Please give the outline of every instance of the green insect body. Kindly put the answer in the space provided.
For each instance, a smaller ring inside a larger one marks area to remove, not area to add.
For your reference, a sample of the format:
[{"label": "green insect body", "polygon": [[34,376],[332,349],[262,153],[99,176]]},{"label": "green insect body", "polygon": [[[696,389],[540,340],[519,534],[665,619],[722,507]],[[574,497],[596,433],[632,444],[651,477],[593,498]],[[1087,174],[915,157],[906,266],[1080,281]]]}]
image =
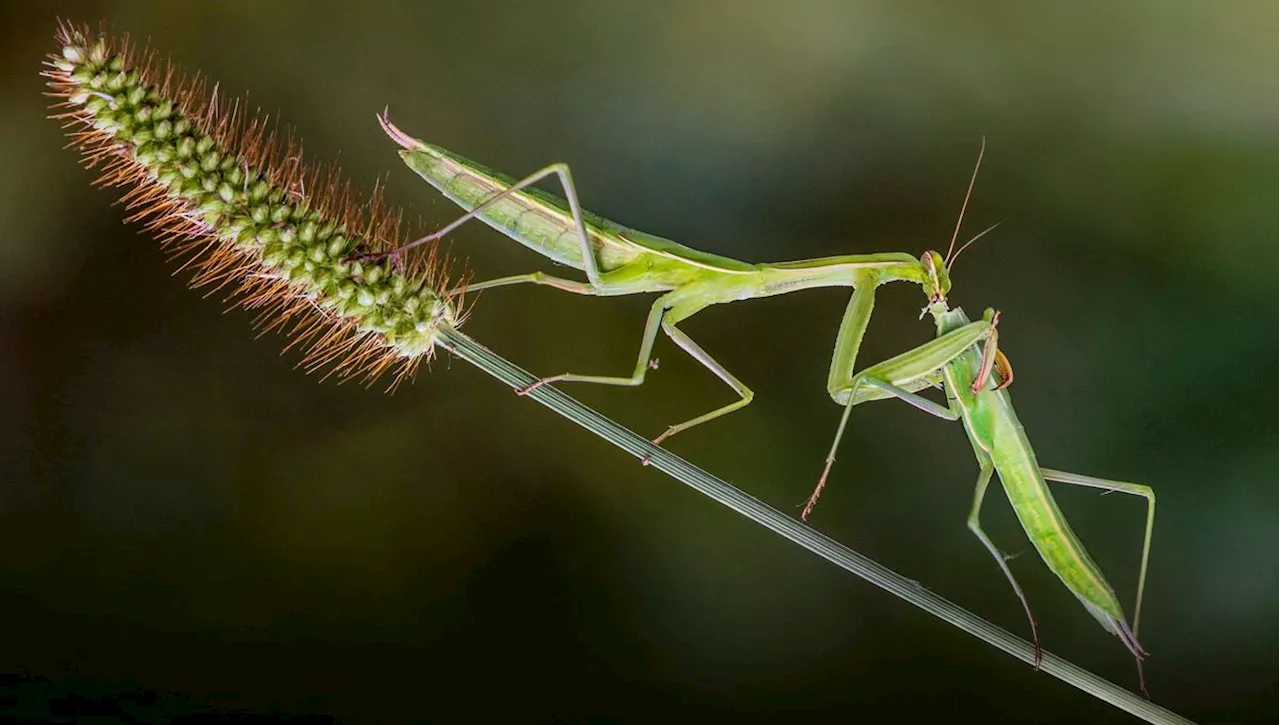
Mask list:
[{"label": "green insect body", "polygon": [[[567,373],[543,379],[540,383],[570,381],[629,386],[641,385],[651,365],[649,356],[659,329],[738,393],[739,400],[668,428],[655,442],[743,407],[755,394],[680,329],[677,324],[711,305],[823,287],[849,287],[855,289],[837,336],[828,387],[834,398],[847,385],[872,311],[875,288],[890,281],[910,281],[943,298],[951,284],[940,255],[931,251],[919,258],[905,253],[850,255],[781,263],[749,263],[695,250],[667,239],[626,227],[581,209],[568,167],[554,164],[518,181],[443,149],[414,139],[380,116],[384,130],[404,149],[399,153],[412,170],[468,212],[465,216],[403,249],[438,239],[474,217],[551,260],[585,271],[588,283],[565,279],[537,272],[468,285],[469,291],[520,283],[544,284],[578,294],[604,296],[664,292],[653,304],[645,326],[636,364],[630,376],[608,376]],[[567,200],[532,187],[534,182],[556,174],[565,188]],[[878,391],[870,391],[868,400],[887,397]]]},{"label": "green insect body", "polygon": [[[942,419],[963,421],[980,469],[968,525],[999,565],[1025,609],[1040,656],[1036,623],[1026,598],[1002,554],[982,529],[978,515],[991,477],[997,473],[1020,522],[1040,557],[1106,630],[1118,636],[1140,666],[1145,652],[1136,638],[1154,520],[1154,492],[1147,486],[1041,468],[1006,391],[1012,372],[998,347],[997,314],[989,309],[981,321],[971,322],[960,308],[948,309],[949,266],[968,243],[953,255],[929,251],[918,257],[901,253],[850,255],[781,263],[748,263],[703,252],[607,220],[582,209],[567,165],[554,164],[518,181],[439,147],[414,139],[380,116],[384,131],[401,146],[405,164],[468,213],[435,233],[393,252],[437,240],[474,217],[549,259],[586,272],[587,283],[534,272],[468,285],[473,290],[523,283],[546,285],[578,294],[603,296],[661,292],[648,316],[635,369],[630,376],[563,374],[541,379],[536,385],[566,381],[635,386],[643,383],[652,346],[659,329],[738,393],[737,401],[667,429],[654,443],[749,404],[754,393],[678,328],[677,323],[714,304],[783,294],[820,287],[841,286],[854,289],[837,334],[827,385],[830,396],[845,408],[826,465],[802,516],[806,519],[826,481],[852,408],[868,401],[897,398]],[[1143,496],[1147,501],[1147,518],[1133,628],[1129,625],[1111,586],[1070,527],[1048,488],[1047,480]],[[938,332],[933,340],[855,373],[856,357],[873,310],[876,288],[894,280],[921,285]],[[566,191],[565,200],[530,185],[555,174]],[[930,387],[945,390],[946,407],[917,393]]]},{"label": "green insect body", "polygon": [[[988,478],[993,467],[1018,518],[1029,539],[1047,565],[1105,629],[1117,635],[1134,655],[1140,657],[1145,654],[1128,624],[1120,604],[1102,572],[1090,557],[1053,498],[1026,433],[1015,412],[1008,389],[997,389],[992,381],[975,393],[972,385],[980,374],[983,362],[980,350],[972,346],[950,362],[942,369],[944,387],[949,401],[958,409],[984,475]],[[944,305],[933,310],[939,336],[944,335],[971,324],[962,309],[946,310]]]}]

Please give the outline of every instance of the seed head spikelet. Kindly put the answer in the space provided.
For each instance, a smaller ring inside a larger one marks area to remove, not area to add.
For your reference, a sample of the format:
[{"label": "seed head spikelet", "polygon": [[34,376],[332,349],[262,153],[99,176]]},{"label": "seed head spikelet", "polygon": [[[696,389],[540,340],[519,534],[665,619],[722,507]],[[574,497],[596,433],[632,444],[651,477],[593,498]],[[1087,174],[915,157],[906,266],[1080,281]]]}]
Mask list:
[{"label": "seed head spikelet", "polygon": [[307,350],[300,364],[309,371],[325,368],[341,377],[364,376],[370,381],[389,370],[395,371],[393,386],[431,356],[440,329],[461,325],[460,294],[445,276],[446,260],[433,247],[424,254],[372,262],[370,256],[394,249],[415,236],[402,234],[401,214],[385,207],[378,190],[364,203],[339,176],[336,164],[322,167],[303,164],[300,145],[291,133],[251,113],[200,78],[185,78],[154,53],[133,48],[126,36],[114,41],[106,33],[62,24],[56,36],[62,49],[48,57],[46,76],[57,102],[53,106],[87,167],[101,169],[100,185],[126,187],[122,199],[134,220],[140,220],[185,267],[192,268],[191,286],[217,290],[230,287],[238,305],[258,312],[255,323],[265,330],[281,330],[294,339],[284,349],[300,346]]}]

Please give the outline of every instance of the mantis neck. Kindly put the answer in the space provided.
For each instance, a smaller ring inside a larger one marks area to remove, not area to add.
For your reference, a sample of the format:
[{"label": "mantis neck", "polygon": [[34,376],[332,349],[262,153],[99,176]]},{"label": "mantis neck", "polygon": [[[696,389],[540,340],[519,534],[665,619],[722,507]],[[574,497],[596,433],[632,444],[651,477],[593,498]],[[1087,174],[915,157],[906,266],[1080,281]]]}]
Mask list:
[{"label": "mantis neck", "polygon": [[942,336],[971,322],[961,307],[950,309],[945,301],[931,303],[927,309],[934,319],[938,336]]}]

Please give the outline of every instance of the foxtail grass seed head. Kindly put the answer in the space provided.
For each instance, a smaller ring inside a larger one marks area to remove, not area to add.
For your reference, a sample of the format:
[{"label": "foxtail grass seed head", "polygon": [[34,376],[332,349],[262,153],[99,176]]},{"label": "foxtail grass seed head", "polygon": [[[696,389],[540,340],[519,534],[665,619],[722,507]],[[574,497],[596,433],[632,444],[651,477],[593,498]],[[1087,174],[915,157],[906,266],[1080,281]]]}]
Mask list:
[{"label": "foxtail grass seed head", "polygon": [[370,256],[396,248],[411,238],[402,235],[401,215],[384,208],[379,192],[365,203],[338,176],[337,167],[320,168],[302,164],[299,145],[290,133],[274,128],[200,79],[187,79],[153,53],[132,48],[126,36],[117,41],[88,29],[62,25],[56,35],[61,51],[48,57],[46,76],[57,103],[52,107],[89,168],[101,168],[100,185],[127,187],[123,196],[133,220],[142,220],[168,250],[194,269],[191,286],[230,287],[240,306],[258,311],[258,326],[283,330],[308,352],[300,364],[311,371],[322,367],[342,377],[363,376],[370,380],[391,369],[396,383],[431,355],[440,328],[461,325],[460,302],[445,274],[446,261],[432,248],[426,254],[369,261]]}]

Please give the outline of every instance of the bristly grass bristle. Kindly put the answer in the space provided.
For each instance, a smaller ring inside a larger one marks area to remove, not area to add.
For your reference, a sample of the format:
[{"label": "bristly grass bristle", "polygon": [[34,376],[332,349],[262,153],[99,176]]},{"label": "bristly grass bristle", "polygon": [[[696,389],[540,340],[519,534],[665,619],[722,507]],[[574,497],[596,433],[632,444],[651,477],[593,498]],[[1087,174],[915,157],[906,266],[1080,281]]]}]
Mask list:
[{"label": "bristly grass bristle", "polygon": [[62,24],[55,36],[61,47],[46,63],[54,110],[88,168],[101,168],[100,185],[128,187],[122,198],[135,221],[140,219],[185,266],[193,268],[192,287],[230,288],[239,306],[258,311],[256,325],[283,331],[307,351],[300,366],[344,377],[363,376],[370,381],[391,369],[393,387],[431,356],[440,328],[461,325],[460,296],[446,277],[447,262],[434,248],[407,261],[402,256],[371,263],[369,255],[390,251],[412,238],[402,234],[401,214],[385,207],[377,191],[365,202],[339,176],[336,164],[324,168],[302,164],[300,145],[289,132],[268,123],[199,78],[185,78],[153,52],[134,48],[125,35],[116,41],[105,32]]}]

